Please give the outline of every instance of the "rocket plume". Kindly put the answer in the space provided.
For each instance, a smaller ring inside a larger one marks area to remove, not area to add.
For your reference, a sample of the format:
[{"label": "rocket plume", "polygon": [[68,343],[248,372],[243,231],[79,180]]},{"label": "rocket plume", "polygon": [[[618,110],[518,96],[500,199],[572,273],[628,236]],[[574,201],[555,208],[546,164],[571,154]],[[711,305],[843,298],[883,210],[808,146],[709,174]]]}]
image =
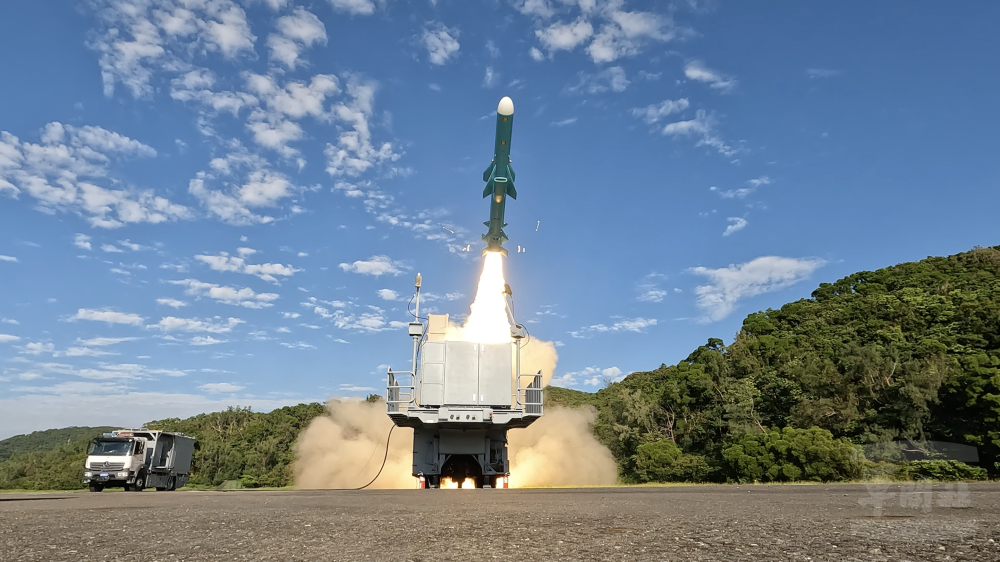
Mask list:
[{"label": "rocket plume", "polygon": [[483,269],[479,283],[476,297],[471,307],[471,312],[462,334],[462,340],[480,343],[507,343],[511,341],[510,325],[507,314],[504,293],[503,256],[496,252],[488,252],[485,257]]}]

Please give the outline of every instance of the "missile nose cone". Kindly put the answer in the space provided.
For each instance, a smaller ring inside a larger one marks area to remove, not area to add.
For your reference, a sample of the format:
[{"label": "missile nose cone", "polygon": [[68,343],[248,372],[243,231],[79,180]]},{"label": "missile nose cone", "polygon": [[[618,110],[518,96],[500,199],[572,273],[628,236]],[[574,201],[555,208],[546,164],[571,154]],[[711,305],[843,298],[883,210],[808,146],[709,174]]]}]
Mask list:
[{"label": "missile nose cone", "polygon": [[497,112],[501,115],[512,115],[514,112],[514,106],[512,101],[510,97],[505,96],[499,101]]}]

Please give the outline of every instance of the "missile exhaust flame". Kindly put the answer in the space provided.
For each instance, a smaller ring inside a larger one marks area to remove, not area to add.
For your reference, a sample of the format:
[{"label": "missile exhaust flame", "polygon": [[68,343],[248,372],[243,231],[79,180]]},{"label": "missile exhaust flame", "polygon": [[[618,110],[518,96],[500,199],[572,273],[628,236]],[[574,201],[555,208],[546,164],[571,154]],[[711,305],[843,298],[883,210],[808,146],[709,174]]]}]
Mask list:
[{"label": "missile exhaust flame", "polygon": [[471,313],[462,333],[462,340],[480,343],[507,343],[512,340],[504,295],[505,289],[505,281],[503,271],[503,256],[497,252],[487,252],[475,299],[471,307]]},{"label": "missile exhaust flame", "polygon": [[476,488],[476,484],[474,478],[467,478],[461,483],[448,477],[442,477],[440,485],[440,489],[463,489]]}]

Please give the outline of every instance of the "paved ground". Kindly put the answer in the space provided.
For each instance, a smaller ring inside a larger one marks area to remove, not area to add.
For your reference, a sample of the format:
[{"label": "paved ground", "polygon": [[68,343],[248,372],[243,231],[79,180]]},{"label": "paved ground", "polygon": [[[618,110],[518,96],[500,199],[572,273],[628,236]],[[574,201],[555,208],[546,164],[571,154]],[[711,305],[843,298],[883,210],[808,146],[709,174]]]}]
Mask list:
[{"label": "paved ground", "polygon": [[294,561],[363,560],[421,561],[548,560],[865,560],[935,560],[1000,561],[1000,484],[961,486],[775,486],[512,490],[197,492],[164,492],[43,495],[0,495],[0,561]]}]

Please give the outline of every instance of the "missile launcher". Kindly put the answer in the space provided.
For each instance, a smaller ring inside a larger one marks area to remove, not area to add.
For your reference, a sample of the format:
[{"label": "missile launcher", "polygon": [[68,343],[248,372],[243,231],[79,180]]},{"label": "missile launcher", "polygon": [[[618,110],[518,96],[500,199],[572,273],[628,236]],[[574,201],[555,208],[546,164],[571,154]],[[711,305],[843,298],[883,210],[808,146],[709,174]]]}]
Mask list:
[{"label": "missile launcher", "polygon": [[507,430],[528,426],[543,414],[541,373],[524,375],[520,373],[520,350],[526,334],[521,327],[514,327],[510,343],[488,344],[445,340],[449,315],[429,314],[426,327],[420,322],[409,323],[409,334],[413,341],[413,357],[410,371],[389,370],[387,377],[386,412],[397,426],[414,428],[413,475],[427,488],[450,487],[506,488],[510,472],[507,450]]}]

